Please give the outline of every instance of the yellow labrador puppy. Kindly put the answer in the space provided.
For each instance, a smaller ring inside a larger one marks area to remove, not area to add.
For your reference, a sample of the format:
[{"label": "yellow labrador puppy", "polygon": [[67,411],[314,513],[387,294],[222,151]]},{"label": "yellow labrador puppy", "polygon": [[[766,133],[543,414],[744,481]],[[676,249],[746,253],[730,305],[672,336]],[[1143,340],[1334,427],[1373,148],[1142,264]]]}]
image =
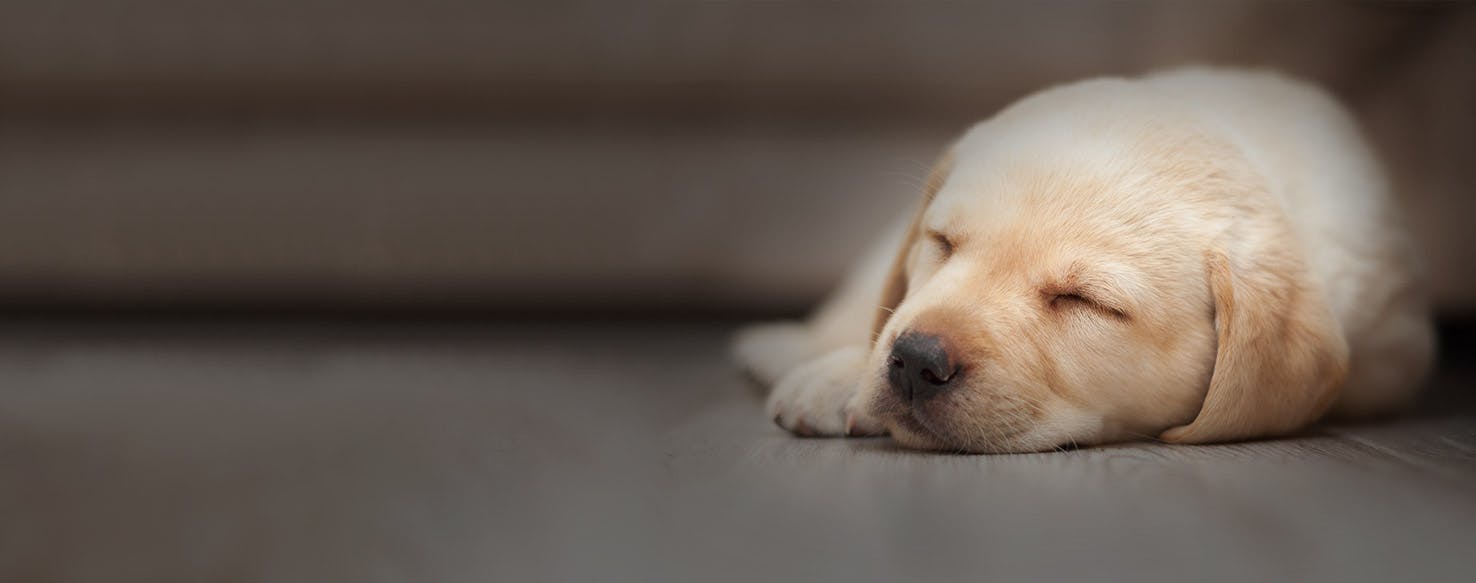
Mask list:
[{"label": "yellow labrador puppy", "polygon": [[779,425],[801,435],[889,434],[904,446],[966,452],[1023,452],[1135,439],[1197,444],[1291,433],[1330,413],[1366,417],[1408,405],[1432,363],[1433,335],[1424,294],[1417,282],[1413,256],[1378,164],[1348,113],[1318,88],[1270,73],[1190,69],[1137,78],[1088,80],[1035,93],[967,131],[939,161],[927,182],[921,205],[807,322],[760,325],[739,332],[735,356],[760,379],[774,385],[767,409]]}]

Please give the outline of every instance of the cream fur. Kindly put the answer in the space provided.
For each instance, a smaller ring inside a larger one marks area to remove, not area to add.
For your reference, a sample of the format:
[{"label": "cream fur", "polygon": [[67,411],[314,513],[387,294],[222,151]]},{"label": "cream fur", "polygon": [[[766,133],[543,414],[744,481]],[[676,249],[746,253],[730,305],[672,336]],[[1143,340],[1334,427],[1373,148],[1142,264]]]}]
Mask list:
[{"label": "cream fur", "polygon": [[[967,131],[938,163],[918,213],[887,236],[808,322],[765,325],[742,331],[734,344],[737,359],[774,388],[767,407],[778,423],[796,433],[818,435],[889,433],[907,447],[978,452],[1013,452],[1144,438],[1196,443],[1274,436],[1296,431],[1330,412],[1352,418],[1393,412],[1410,403],[1432,363],[1433,334],[1414,256],[1376,159],[1346,111],[1318,88],[1272,73],[1189,68],[1135,79],[1096,79],[1054,88],[1030,96]],[[965,364],[959,386],[926,403],[906,405],[892,395],[884,379],[891,343],[906,329],[949,337]]]}]

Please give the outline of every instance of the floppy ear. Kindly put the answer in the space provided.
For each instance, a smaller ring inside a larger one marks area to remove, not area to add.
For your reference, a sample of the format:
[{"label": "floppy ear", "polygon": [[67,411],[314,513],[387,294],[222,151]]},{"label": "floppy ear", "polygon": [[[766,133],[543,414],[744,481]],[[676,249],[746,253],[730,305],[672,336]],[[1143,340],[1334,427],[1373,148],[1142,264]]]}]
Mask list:
[{"label": "floppy ear", "polygon": [[1163,441],[1181,443],[1206,443],[1252,438],[1294,431],[1317,420],[1335,400],[1347,370],[1348,346],[1320,291],[1312,285],[1300,260],[1286,249],[1258,254],[1248,266],[1234,266],[1226,254],[1217,249],[1206,252],[1205,262],[1210,290],[1213,294],[1218,345],[1214,369],[1201,410],[1191,423],[1167,430],[1160,436]]},{"label": "floppy ear", "polygon": [[929,205],[953,169],[954,158],[951,146],[934,165],[926,179],[922,201],[892,263],[884,284],[880,306],[876,315],[872,331],[872,339],[877,338],[897,307],[905,297],[907,292],[907,284],[906,265],[909,253],[920,233],[922,218]]}]

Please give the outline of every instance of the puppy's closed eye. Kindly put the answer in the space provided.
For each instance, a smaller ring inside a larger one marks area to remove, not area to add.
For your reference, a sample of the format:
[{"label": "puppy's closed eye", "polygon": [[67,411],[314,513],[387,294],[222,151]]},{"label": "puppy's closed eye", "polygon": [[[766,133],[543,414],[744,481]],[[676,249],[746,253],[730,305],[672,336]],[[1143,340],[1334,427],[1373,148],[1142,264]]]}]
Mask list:
[{"label": "puppy's closed eye", "polygon": [[954,242],[947,236],[938,232],[932,231],[927,234],[942,259],[948,259],[953,253],[955,249]]},{"label": "puppy's closed eye", "polygon": [[1125,311],[1108,303],[1099,300],[1082,290],[1076,289],[1057,290],[1045,292],[1050,308],[1059,312],[1066,312],[1078,310],[1083,310],[1121,320],[1127,320],[1128,316]]}]

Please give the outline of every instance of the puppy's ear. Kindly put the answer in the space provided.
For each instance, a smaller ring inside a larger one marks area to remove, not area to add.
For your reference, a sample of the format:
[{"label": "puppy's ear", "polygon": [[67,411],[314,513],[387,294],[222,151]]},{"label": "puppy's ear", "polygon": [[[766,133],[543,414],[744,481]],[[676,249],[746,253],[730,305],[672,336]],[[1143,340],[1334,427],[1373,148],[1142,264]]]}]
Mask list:
[{"label": "puppy's ear", "polygon": [[1348,363],[1348,346],[1321,293],[1310,283],[1304,264],[1282,244],[1280,249],[1261,252],[1243,266],[1235,266],[1221,249],[1207,251],[1205,259],[1208,282],[1213,295],[1218,343],[1216,360],[1206,397],[1196,418],[1189,424],[1169,429],[1160,436],[1163,441],[1181,443],[1204,443],[1254,438],[1293,431],[1318,419],[1331,406],[1342,384]]},{"label": "puppy's ear", "polygon": [[921,229],[921,221],[929,205],[952,171],[954,163],[953,149],[950,147],[934,165],[926,179],[921,203],[893,261],[885,281],[880,304],[872,330],[872,338],[877,338],[897,307],[906,296],[908,280],[906,272],[906,265],[909,253],[918,237]]}]

